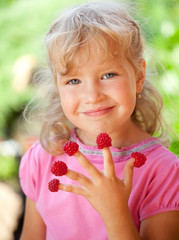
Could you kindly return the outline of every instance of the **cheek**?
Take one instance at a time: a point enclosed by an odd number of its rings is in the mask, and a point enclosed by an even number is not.
[[[114,84],[112,89],[111,90],[114,97],[115,95],[117,99],[121,102],[126,101],[124,102],[128,101],[126,102],[133,100],[135,100],[136,96],[136,87],[135,83],[126,81],[122,81],[120,82],[116,82],[118,83]]]
[[[77,100],[73,94],[69,94],[71,93],[66,91],[60,90],[59,92],[60,96],[61,104],[63,111],[67,118],[72,114],[75,112],[77,105],[77,101],[75,100]]]
[[[60,90],[59,93],[60,94],[61,106],[65,115],[66,115],[66,110],[68,113],[68,106],[70,106],[70,102],[69,99],[65,93],[65,92]]]

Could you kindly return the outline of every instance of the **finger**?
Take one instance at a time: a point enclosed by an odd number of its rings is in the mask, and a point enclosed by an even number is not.
[[[62,184],[60,183],[58,187],[58,189],[66,192],[69,192],[84,196],[85,197],[87,193],[87,190],[84,188],[80,186],[74,185]]]
[[[77,151],[74,155],[77,160],[78,160],[81,165],[87,172],[92,178],[92,179],[97,180],[100,176],[101,178],[102,174],[88,159],[79,151]]]
[[[109,147],[105,147],[104,149],[103,147],[102,153],[103,151],[104,163],[104,172],[105,176],[110,177],[115,176],[115,168],[113,160],[111,151],[110,151]]]
[[[128,188],[131,192],[132,186],[133,171],[134,165],[134,161],[136,161],[132,158],[129,160],[128,160],[124,168],[123,173],[123,179],[122,179],[124,183]]]
[[[91,184],[91,180],[87,177],[84,175],[74,171],[70,169],[68,169],[68,172],[66,174],[67,177],[77,182],[87,188],[89,188],[87,187]]]

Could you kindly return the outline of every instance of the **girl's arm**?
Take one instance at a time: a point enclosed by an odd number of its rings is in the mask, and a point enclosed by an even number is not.
[[[26,201],[25,214],[24,223],[22,233],[20,240],[45,240],[46,238],[46,227],[41,217],[36,208],[35,204],[31,199],[27,198],[26,197]]]
[[[179,211],[167,211],[169,212],[164,212],[151,217],[146,219],[142,221],[140,229],[140,234],[143,240],[175,240],[179,239]]]
[[[164,212],[153,216],[142,221],[140,228],[140,237],[139,239],[146,240],[175,240],[179,239],[179,211],[170,211],[168,212]],[[133,230],[133,237],[127,237],[122,238],[119,226],[119,222],[116,225],[116,231],[114,225],[112,226],[110,225],[110,221],[108,222],[109,226],[109,229],[106,228],[108,232],[109,239],[117,239],[118,240],[122,239],[129,240],[138,239],[135,227],[132,219],[130,216],[130,212],[128,218],[126,218],[127,222],[123,222],[124,226],[123,226],[128,232],[129,235]],[[115,234],[117,233],[118,230],[118,236],[115,238]],[[121,217],[120,216],[118,221],[122,221]]]

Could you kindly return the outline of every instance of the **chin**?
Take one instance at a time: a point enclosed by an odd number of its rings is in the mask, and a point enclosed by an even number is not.
[[[107,128],[107,124],[106,126],[96,126],[92,128],[90,128],[91,135],[92,134],[94,134],[96,136],[100,134],[101,133],[106,133],[110,134],[112,131],[112,129],[108,127]]]

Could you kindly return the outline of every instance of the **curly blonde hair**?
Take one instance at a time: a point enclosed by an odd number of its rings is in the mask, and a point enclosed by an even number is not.
[[[123,4],[104,2],[97,2],[95,3],[87,3],[71,8],[57,19],[50,29],[45,39],[47,48],[48,56],[49,74],[45,73],[46,77],[46,82],[42,76],[40,79],[41,84],[40,91],[43,95],[43,109],[40,113],[40,117],[42,124],[40,139],[42,146],[49,152],[54,155],[60,154],[62,150],[59,147],[59,142],[62,141],[70,136],[70,131],[68,126],[68,122],[65,118],[60,103],[60,98],[56,86],[56,82],[58,74],[67,74],[72,67],[75,56],[80,47],[87,45],[89,40],[92,39],[96,40],[103,48],[106,52],[106,54],[110,54],[107,38],[117,43],[120,53],[124,53],[128,60],[133,66],[136,72],[139,70],[140,63],[143,58],[143,43],[144,41],[138,25],[127,12],[126,8]],[[163,122],[161,113],[162,105],[162,100],[160,95],[157,90],[153,87],[150,81],[146,80],[141,95],[141,99],[137,99],[135,108],[131,117],[134,122],[152,136],[157,133],[161,138],[164,137]],[[64,68],[59,69],[59,63]],[[42,89],[42,84],[45,87]]]

